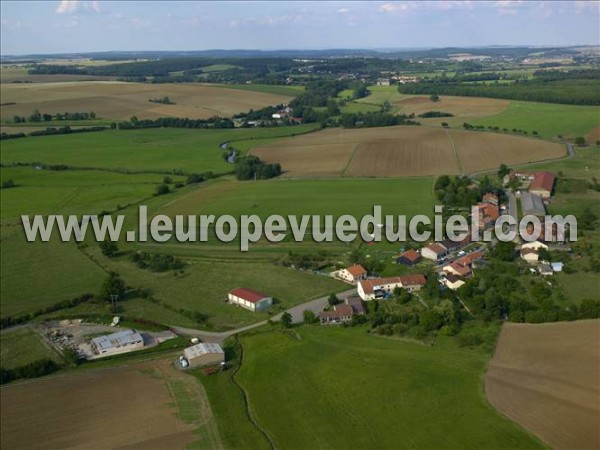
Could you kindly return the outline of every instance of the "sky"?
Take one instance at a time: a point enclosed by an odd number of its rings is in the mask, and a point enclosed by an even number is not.
[[[561,46],[574,45],[600,45],[600,1],[480,1],[324,2],[284,1],[242,2],[146,1],[1,1],[1,54],[6,55],[108,51],[238,49],[330,49],[337,48],[388,49],[433,47],[507,45]]]

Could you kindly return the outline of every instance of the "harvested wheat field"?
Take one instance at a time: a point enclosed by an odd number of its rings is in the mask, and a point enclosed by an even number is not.
[[[435,127],[415,126],[397,126],[365,129],[330,129],[285,139],[252,149],[251,153],[268,162],[279,162],[287,177],[346,176],[373,177],[435,176],[443,174],[462,174],[497,168],[501,163],[518,164],[562,157],[567,153],[563,145],[543,141],[494,133],[475,132],[460,130],[447,130]]]
[[[0,389],[1,401],[1,447],[8,449],[32,449],[37,448],[60,449],[136,448],[145,449],[184,448],[200,438],[193,431],[202,425],[203,447],[217,448],[221,446],[216,426],[202,386],[192,377],[174,369],[168,361],[153,361],[115,368],[95,370],[47,378],[5,386]]]
[[[566,147],[562,144],[554,143],[538,139],[523,138],[518,136],[479,132],[471,132],[460,130],[449,130],[448,132],[451,137],[464,173],[470,173],[486,169],[496,168],[502,163],[515,165],[564,157],[567,155]]]
[[[503,325],[496,351],[488,369],[485,382],[485,390],[489,401],[498,410],[533,433],[555,449],[591,449],[600,446],[600,320],[584,321],[541,324],[519,324],[507,323]]]
[[[81,82],[9,84],[0,84],[2,103],[17,103],[3,106],[1,110],[1,119],[5,120],[17,115],[28,116],[35,108],[45,113],[94,111],[98,117],[113,119],[128,119],[134,115],[141,119],[149,119],[164,117],[208,118],[215,115],[228,116],[251,109],[256,109],[289,101],[291,97],[252,91],[246,91],[196,84],[150,84],[106,81],[108,82]],[[167,96],[176,104],[170,105],[148,102],[152,98],[161,98]]]
[[[431,101],[428,96],[414,96],[394,103],[393,105],[401,114],[409,114],[413,113],[417,116],[428,111],[440,111],[450,113],[455,117],[441,118],[418,119],[423,123],[431,125],[438,125],[444,121],[451,123],[460,120],[460,124],[466,120],[489,116],[498,114],[507,109],[510,104],[509,100],[487,98],[473,97],[440,96],[439,100],[435,102]]]
[[[588,132],[585,136],[586,141],[592,144],[594,144],[599,141],[600,141],[600,125],[598,125]]]

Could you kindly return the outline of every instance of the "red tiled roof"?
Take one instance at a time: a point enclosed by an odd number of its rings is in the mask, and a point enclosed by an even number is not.
[[[414,262],[418,261],[421,257],[421,256],[418,252],[413,249],[409,249],[403,253],[398,257],[403,258],[404,258],[412,262]]]
[[[432,251],[438,255],[447,253],[447,249],[440,245],[436,243],[430,243],[432,244],[428,244],[425,248],[426,248]]]
[[[268,295],[258,291],[248,288],[236,288],[229,292],[229,293],[245,300],[252,303],[256,303],[264,298],[270,297]]]
[[[363,287],[363,291],[368,294],[373,293],[374,287],[383,285],[388,284],[397,283],[401,284],[401,280],[400,277],[389,277],[385,278],[381,278],[364,280],[360,282],[361,286]]]
[[[554,174],[550,172],[545,171],[541,172],[537,172],[535,176],[529,187],[529,191],[534,190],[542,189],[551,192],[554,184],[555,178]]]
[[[319,313],[319,317],[324,318],[328,318],[345,317],[353,315],[353,310],[351,306],[344,304],[339,304],[334,306],[334,311],[324,311]]]
[[[362,276],[367,274],[367,271],[360,265],[356,264],[346,269],[352,276],[357,277]]]
[[[455,263],[457,263],[461,265],[466,265],[470,264],[474,261],[482,258],[483,257],[483,253],[478,251],[479,252],[474,252],[466,255],[456,260]]]
[[[412,286],[415,285],[425,285],[426,283],[426,279],[424,275],[420,274],[412,274],[410,275],[403,275],[399,277],[400,280],[403,286],[408,285]]]
[[[471,269],[469,265],[465,265],[455,262],[449,265],[449,267],[451,267],[454,272],[458,273],[458,275],[462,276],[466,276],[470,274],[471,273]]]

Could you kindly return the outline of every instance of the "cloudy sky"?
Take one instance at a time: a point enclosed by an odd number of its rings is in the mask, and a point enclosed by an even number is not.
[[[1,1],[1,51],[3,55],[12,54],[77,52],[120,50],[278,49],[369,48],[396,48],[507,45],[562,45],[599,44],[600,2],[521,1],[351,2],[301,2],[279,1],[250,2],[136,1]]]

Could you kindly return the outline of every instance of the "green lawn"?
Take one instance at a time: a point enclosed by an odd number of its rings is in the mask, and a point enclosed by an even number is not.
[[[117,169],[139,172],[144,171],[153,171],[164,172],[178,169],[188,173],[210,171],[220,173],[232,170],[232,166],[224,161],[219,144],[229,141],[235,141],[235,147],[243,151],[253,146],[263,144],[265,139],[294,135],[316,129],[319,125],[309,124],[290,127],[210,130],[202,129],[172,129],[114,130],[92,133],[24,138],[4,141],[2,145],[1,163],[6,164],[20,162],[40,162],[46,164],[64,164],[77,167]]]
[[[11,369],[28,364],[41,359],[51,359],[60,363],[60,358],[57,353],[47,347],[42,341],[41,337],[34,331],[28,328],[0,335],[0,355],[1,367],[5,369]]]
[[[206,73],[211,72],[216,72],[240,68],[239,66],[228,64],[213,64],[211,65],[202,67],[202,72]]]
[[[580,106],[516,101],[512,101],[509,107],[499,114],[471,121],[474,125],[495,126],[511,130],[515,128],[525,130],[530,133],[535,130],[544,138],[554,138],[560,134],[564,137],[571,137],[583,136],[600,123],[600,109],[596,106]]]
[[[430,347],[421,344],[367,335],[364,328],[302,327],[289,334],[268,331],[242,336],[244,360],[236,379],[248,393],[251,412],[273,441],[276,448],[297,449],[340,448],[425,448],[429,449],[488,448],[544,448],[538,441],[493,410],[484,399],[482,380],[489,355],[479,351],[467,351],[445,346]],[[225,373],[202,380],[216,413],[216,418],[226,445],[233,447],[248,436],[248,420],[237,436],[237,427],[230,426],[234,417],[241,421],[243,406],[239,400],[228,402],[229,412],[222,411],[223,399],[239,395]]]
[[[532,170],[546,170],[555,172],[559,176],[562,174],[570,178],[579,178],[591,180],[592,177],[600,178],[600,147],[575,147],[575,156],[572,158],[565,158],[558,161],[536,164],[530,166]]]

